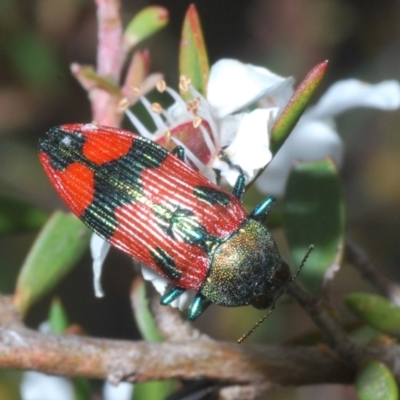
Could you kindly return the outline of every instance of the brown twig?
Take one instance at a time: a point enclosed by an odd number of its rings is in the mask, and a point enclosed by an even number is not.
[[[329,382],[348,383],[352,381],[352,373],[338,358],[316,347],[296,346],[250,346],[206,340],[158,343],[133,342],[99,339],[70,335],[53,335],[40,333],[26,328],[21,324],[18,314],[13,307],[9,298],[0,295],[0,367],[5,368],[31,370],[58,375],[108,379],[115,383],[124,380],[135,382],[159,379],[181,378],[188,379],[204,379],[241,385],[269,386],[274,384],[293,385]]]
[[[0,366],[5,368],[34,370],[56,375],[108,379],[115,383],[124,380],[135,382],[175,378],[190,379],[206,379],[237,384],[270,385],[276,384],[293,385],[333,382],[338,383],[351,383],[352,373],[338,360],[314,347],[293,347],[241,346],[227,343],[196,341],[180,343],[163,343],[127,342],[80,337],[71,335],[47,335],[27,330],[15,330],[0,328]]]
[[[394,302],[395,304],[400,305],[400,285],[394,282],[377,268],[370,259],[365,251],[352,239],[347,239],[346,244],[346,258],[362,275],[362,276],[374,286],[382,293]]]
[[[341,358],[345,363],[349,363],[351,367],[355,368],[362,363],[365,358],[364,355],[364,349],[351,340],[347,334],[343,330],[336,318],[334,312],[328,303],[322,299],[318,299],[302,289],[299,285],[293,282],[287,286],[287,291],[305,310],[310,316],[314,322],[321,330],[329,345]]]

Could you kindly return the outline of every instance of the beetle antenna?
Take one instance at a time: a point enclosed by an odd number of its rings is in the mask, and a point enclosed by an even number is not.
[[[264,322],[269,316],[273,311],[275,307],[275,303],[273,303],[269,312],[260,319],[251,329],[237,340],[238,345],[246,339]],[[314,245],[310,245],[297,271],[287,283],[288,284],[294,281],[298,276],[305,264],[310,254],[314,249]]]
[[[237,341],[238,344],[242,343],[245,339],[249,337],[262,323],[267,319],[274,309],[275,304],[274,303],[268,313],[261,318],[249,331],[240,337]]]
[[[310,254],[314,249],[314,245],[310,245],[299,267],[297,271],[288,282],[289,283],[295,281],[305,264]]]

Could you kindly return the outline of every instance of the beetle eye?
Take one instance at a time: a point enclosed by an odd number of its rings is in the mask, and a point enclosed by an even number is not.
[[[265,295],[261,295],[254,298],[251,303],[253,307],[257,308],[258,309],[265,309],[269,307],[273,303],[273,299],[270,297]]]
[[[290,271],[289,267],[286,262],[282,261],[281,260],[280,264],[275,271],[274,276],[277,279],[283,282],[289,281],[291,277]]]

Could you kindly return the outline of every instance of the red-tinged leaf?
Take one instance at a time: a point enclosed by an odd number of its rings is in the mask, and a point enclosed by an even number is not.
[[[120,90],[116,83],[110,79],[102,77],[97,74],[92,66],[84,65],[80,65],[75,63],[71,65],[71,71],[72,73],[80,83],[85,90],[90,91],[94,89],[101,89],[117,97],[118,98],[122,97]]]
[[[209,66],[207,53],[200,22],[195,5],[191,4],[186,14],[183,26],[180,47],[180,53],[179,62],[180,74],[190,79],[193,87],[205,96],[209,74]]]
[[[135,95],[134,88],[136,87],[140,90],[142,82],[146,79],[149,72],[150,62],[150,55],[147,50],[141,51],[139,50],[134,52],[133,56],[129,65],[124,84],[121,91],[125,98],[129,98]]]
[[[320,84],[323,78],[328,65],[328,61],[319,64],[312,69],[298,87],[282,113],[276,122],[272,130],[271,137],[271,150],[275,155],[285,141],[296,124],[309,103]]]
[[[167,9],[159,6],[149,6],[140,11],[131,21],[128,25],[124,33],[123,40],[125,51],[128,51],[138,44],[138,43],[151,36],[164,27],[169,21],[169,14]]]

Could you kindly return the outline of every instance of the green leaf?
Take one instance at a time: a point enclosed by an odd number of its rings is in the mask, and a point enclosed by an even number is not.
[[[298,87],[282,113],[274,124],[271,134],[271,150],[273,154],[276,154],[287,138],[293,129],[306,108],[309,104],[312,98],[319,86],[324,76],[329,61],[324,62],[319,64],[312,69]]]
[[[30,230],[35,230],[41,228],[48,218],[48,214],[40,209],[26,202],[16,199],[4,196],[0,196],[0,234],[8,233],[7,234]]]
[[[145,284],[142,278],[138,276],[134,281],[132,288],[132,301],[134,309],[134,317],[138,328],[144,340],[151,342],[160,342],[164,341],[164,339],[159,332],[155,322],[152,314],[149,309],[149,301],[147,297],[146,292]]]
[[[183,26],[180,47],[179,64],[180,74],[190,79],[191,81],[191,85],[204,96],[206,96],[207,84],[209,76],[209,66],[207,53],[200,22],[196,8],[194,4],[191,4],[186,14]]]
[[[124,32],[123,41],[126,51],[128,51],[140,42],[154,34],[165,26],[169,21],[169,14],[167,9],[159,6],[149,6],[140,11],[131,21]]]
[[[152,314],[149,309],[149,302],[146,293],[145,283],[141,277],[137,277],[134,282],[132,288],[132,301],[134,309],[134,315],[137,326],[144,340],[151,342],[161,342],[165,340],[161,335],[158,330]],[[149,399],[156,400],[163,400],[176,389],[176,382],[173,380],[166,380],[164,381],[152,381],[143,383],[135,384],[133,400],[138,400]]]
[[[391,371],[382,363],[374,361],[371,361],[362,368],[357,375],[356,380],[356,388],[357,394],[360,400],[398,400],[398,390],[396,381]]]
[[[67,329],[70,324],[66,313],[61,303],[60,299],[56,298],[52,301],[51,305],[48,320],[50,325],[50,329],[52,333],[57,334],[63,334]]]
[[[29,253],[23,265],[17,281],[14,297],[14,304],[22,314],[26,313],[33,303],[53,289],[75,265],[85,252],[88,246],[90,238],[90,232],[82,223],[79,219],[72,215],[61,212],[55,212],[48,221],[41,231]]]
[[[83,378],[74,378],[72,381],[74,388],[74,400],[88,400],[92,399],[90,388],[90,385],[88,380]]]
[[[330,158],[320,161],[299,163],[295,165],[289,177],[283,211],[283,223],[293,261],[299,267],[310,245],[314,244],[315,248],[308,259],[301,275],[302,279],[306,276],[308,288],[315,293],[319,291],[321,280],[327,268],[339,262],[342,255],[344,240],[345,223],[344,218],[344,204],[341,184],[336,166]]]
[[[176,385],[174,381],[170,380],[171,381],[153,381],[137,384],[135,384],[133,400],[143,400],[147,399],[156,400],[165,400],[168,396],[170,394],[176,389]]]
[[[352,293],[345,298],[346,306],[353,312],[371,326],[380,331],[393,336],[400,338],[400,308],[388,300],[380,296],[366,293]]]

